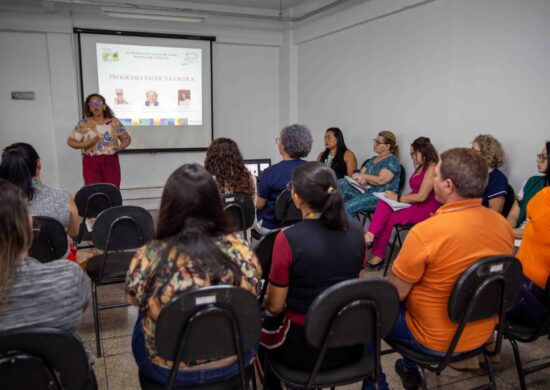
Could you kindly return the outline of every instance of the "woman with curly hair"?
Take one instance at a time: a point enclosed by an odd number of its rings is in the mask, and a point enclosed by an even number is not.
[[[213,176],[221,195],[235,193],[240,193],[245,194],[253,198],[255,194],[255,184],[252,175],[245,166],[242,155],[236,143],[232,140],[228,138],[218,138],[212,142],[207,151],[204,166],[207,171]]]
[[[310,131],[305,125],[293,124],[282,129],[279,137],[275,140],[277,144],[279,152],[282,157],[282,161],[266,169],[261,175],[258,186],[258,195],[256,200],[257,216],[258,222],[255,229],[261,233],[265,233],[270,230],[280,227],[280,222],[275,217],[275,204],[277,198],[291,180],[293,170],[305,162],[302,158],[307,157],[311,149],[313,140]]]
[[[508,182],[507,178],[498,168],[503,165],[504,159],[504,152],[501,143],[491,135],[487,134],[481,134],[476,137],[472,143],[472,149],[482,155],[487,162],[489,169],[489,178],[487,187],[482,196],[482,204],[500,213],[503,209],[507,192]]]
[[[83,107],[83,119],[77,123],[67,141],[68,146],[77,149],[81,149],[83,157],[83,175],[85,184],[102,183],[110,183],[120,188],[121,174],[118,152],[127,148],[131,142],[131,138],[122,124],[114,115],[111,109],[107,104],[105,98],[97,93],[92,93],[85,99]]]

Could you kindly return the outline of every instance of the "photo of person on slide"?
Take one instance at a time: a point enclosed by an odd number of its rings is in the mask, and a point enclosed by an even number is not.
[[[190,97],[190,90],[186,89],[182,89],[178,90],[178,106],[189,106],[191,102]]]
[[[155,107],[159,106],[159,102],[157,101],[158,95],[156,91],[150,90],[146,92],[146,96],[147,100],[145,102],[145,106],[150,107]]]
[[[82,150],[83,158],[82,162],[84,182],[86,185],[96,183],[110,183],[120,188],[121,174],[118,152],[127,148],[131,142],[131,138],[122,124],[115,116],[102,95],[94,93],[86,97],[83,107],[83,119],[77,123],[67,141],[68,146]]]
[[[128,104],[128,103],[124,97],[124,92],[122,88],[116,88],[115,91],[116,96],[114,100],[114,104],[117,105],[124,105]]]

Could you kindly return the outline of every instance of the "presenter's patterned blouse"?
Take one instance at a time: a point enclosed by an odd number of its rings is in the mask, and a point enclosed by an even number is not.
[[[94,145],[83,150],[83,154],[90,156],[103,155],[113,155],[118,151],[119,141],[119,136],[127,133],[125,128],[119,120],[115,118],[107,118],[104,125],[98,125],[88,119],[84,119],[78,122],[74,128],[71,135],[75,140],[80,141],[85,139],[89,139],[95,135],[99,137],[99,141]]]
[[[146,346],[152,361],[157,364],[166,367],[171,367],[172,363],[158,356],[155,345],[155,334],[156,322],[162,308],[174,299],[179,294],[185,291],[212,285],[211,275],[206,271],[196,266],[198,260],[193,260],[182,251],[164,241],[154,240],[137,251],[130,265],[126,280],[126,288],[129,295],[134,297],[143,317],[142,323]],[[239,266],[242,274],[240,286],[256,295],[261,275],[261,268],[256,256],[247,243],[235,235],[229,235],[214,239],[215,244],[229,259]],[[234,285],[234,274],[226,268],[223,274],[216,284],[229,285]],[[206,363],[206,361],[198,362],[181,362],[180,369],[188,366]]]

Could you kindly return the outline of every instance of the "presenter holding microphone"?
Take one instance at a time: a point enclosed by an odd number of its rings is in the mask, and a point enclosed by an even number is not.
[[[85,99],[83,110],[83,119],[76,125],[66,143],[71,147],[82,150],[83,158],[83,175],[85,184],[102,183],[110,183],[120,188],[121,175],[118,152],[128,147],[131,142],[131,138],[122,124],[114,115],[112,111],[106,103],[104,97],[98,94],[91,94]]]

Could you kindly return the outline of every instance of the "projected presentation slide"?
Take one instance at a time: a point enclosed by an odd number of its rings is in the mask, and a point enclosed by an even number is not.
[[[213,37],[199,37],[144,33],[145,35],[135,32],[130,33],[99,30],[76,29],[79,47],[82,102],[89,94],[98,93],[105,97],[107,103],[117,117],[124,125],[132,138],[128,151],[147,151],[202,150],[208,147],[213,137],[212,118],[212,91],[211,54]]]
[[[202,50],[195,48],[178,48],[96,43],[99,94],[104,96],[120,121],[128,126],[202,125]]]

